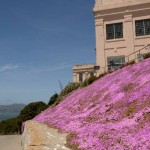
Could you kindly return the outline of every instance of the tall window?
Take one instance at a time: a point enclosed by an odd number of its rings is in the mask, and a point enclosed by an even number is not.
[[[112,39],[124,38],[123,37],[123,23],[116,23],[114,24],[107,24],[106,27],[106,38],[107,40]]]
[[[94,73],[92,72],[90,72],[90,77],[93,77],[94,75]]]
[[[139,36],[150,35],[150,19],[144,19],[146,20],[141,20],[135,21],[136,35],[137,36]]]
[[[83,80],[83,74],[81,73],[79,73],[79,82],[82,82]]]

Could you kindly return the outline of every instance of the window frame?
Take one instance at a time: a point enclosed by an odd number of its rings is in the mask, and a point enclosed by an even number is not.
[[[83,73],[81,71],[79,74],[79,82],[83,82]]]
[[[150,18],[142,18],[144,19],[140,18],[142,19],[135,20],[135,25],[134,23],[135,31],[135,36],[137,37],[150,36],[150,22]],[[138,33],[138,31],[136,30],[139,30],[139,32],[140,32],[140,28],[139,26],[139,29],[137,29],[137,27],[136,23],[140,22],[139,23],[141,22],[142,26],[141,28],[141,32],[144,32],[140,34],[140,33]],[[148,22],[149,20],[149,28],[147,27],[146,29],[146,25],[145,25],[147,20]],[[146,32],[146,30],[149,30],[149,31]]]
[[[117,55],[117,56],[107,56],[107,68],[108,68],[108,70],[115,69],[118,68],[124,64],[125,64],[125,55]],[[123,60],[122,63],[117,63],[117,61],[116,60],[118,60],[120,56],[120,60]],[[111,59],[113,61],[113,64],[110,64]],[[115,59],[117,59],[115,60]]]
[[[105,34],[106,40],[109,40],[107,41],[112,40],[116,40],[123,39],[124,35],[124,28],[123,30],[124,26],[124,25],[122,21],[118,22],[112,23],[106,23],[105,26]],[[112,26],[113,30],[112,29],[113,33],[113,37],[108,37],[109,32],[110,33],[107,28],[109,27],[107,26]],[[119,28],[117,28],[117,24],[118,25],[121,24],[120,28],[121,26],[120,30],[121,28],[121,32],[118,31]],[[118,34],[116,33],[121,34],[120,37],[116,35]]]

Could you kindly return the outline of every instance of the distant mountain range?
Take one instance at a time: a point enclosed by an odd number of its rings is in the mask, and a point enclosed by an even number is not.
[[[0,113],[20,113],[20,111],[27,105],[23,104],[12,104],[10,105],[0,105]]]

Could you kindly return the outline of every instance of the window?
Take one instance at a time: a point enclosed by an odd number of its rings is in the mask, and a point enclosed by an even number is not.
[[[123,23],[116,23],[114,24],[107,24],[106,27],[106,38],[107,40],[112,39],[124,38],[123,37]]]
[[[94,73],[92,72],[90,72],[90,77],[93,77],[94,75]]]
[[[79,82],[82,82],[83,80],[83,74],[81,73],[79,73]]]
[[[125,56],[123,55],[121,56],[115,56],[107,57],[108,70],[112,70],[117,68],[121,66],[125,63]]]
[[[146,20],[141,20],[135,21],[136,35],[137,36],[139,36],[150,35],[150,19],[144,19]]]

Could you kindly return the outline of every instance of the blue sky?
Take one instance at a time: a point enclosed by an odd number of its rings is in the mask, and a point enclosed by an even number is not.
[[[23,103],[27,103],[41,100],[48,103],[50,97],[56,92],[60,93],[59,80],[63,85],[63,87],[68,83],[72,81],[72,66],[76,64],[95,63],[95,39],[94,18],[92,10],[94,5],[94,0],[19,0],[0,0],[0,104]]]

